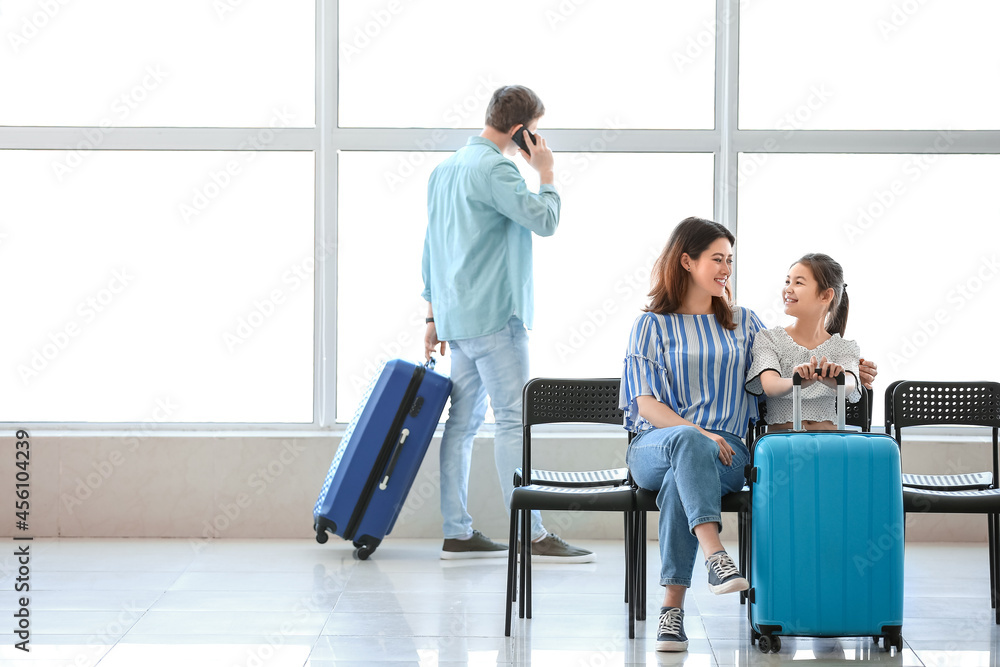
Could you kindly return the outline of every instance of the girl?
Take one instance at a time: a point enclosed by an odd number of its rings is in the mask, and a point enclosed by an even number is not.
[[[753,311],[732,304],[729,280],[732,273],[734,235],[719,223],[688,217],[676,227],[653,269],[650,304],[633,325],[624,362],[620,404],[625,414],[625,427],[634,434],[625,458],[635,481],[640,487],[658,491],[661,584],[665,589],[656,642],[657,651],[685,651],[689,645],[683,626],[683,604],[699,547],[705,556],[710,590],[717,594],[746,590],[749,585],[719,541],[722,495],[742,488],[749,453],[743,441],[751,421],[757,419],[757,400],[745,391],[755,335],[764,327]],[[862,380],[871,383],[875,374],[875,364],[862,363]]]
[[[849,303],[841,265],[826,254],[813,253],[805,255],[789,269],[782,294],[785,313],[797,319],[788,327],[777,327],[760,332],[753,344],[753,361],[745,388],[754,395],[767,394],[766,418],[769,430],[790,429],[792,416],[791,386],[793,374],[798,371],[803,380],[801,393],[803,428],[811,430],[835,429],[835,377],[842,371],[846,373],[846,394],[850,402],[857,402],[861,397],[858,380],[859,346],[853,341],[843,339],[849,310]]]

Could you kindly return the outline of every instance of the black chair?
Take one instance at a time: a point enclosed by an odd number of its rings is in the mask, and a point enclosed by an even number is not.
[[[921,489],[943,491],[980,490],[993,488],[994,473],[990,471],[978,471],[974,472],[938,475],[916,474],[903,474],[903,486]],[[894,414],[893,396],[897,387],[905,381],[901,380],[891,383],[885,390],[885,432],[900,441],[898,429],[894,435]],[[910,423],[911,426],[930,425],[929,423]],[[925,383],[917,383],[923,386],[942,383]],[[943,383],[951,385],[955,383]]]
[[[996,623],[1000,625],[1000,568],[997,539],[1000,534],[1000,491],[997,487],[998,471],[998,433],[1000,429],[1000,382],[939,382],[901,381],[892,385],[892,413],[885,418],[902,450],[903,440],[901,430],[906,427],[948,425],[984,426],[992,428],[992,471],[937,475],[903,474],[904,512],[987,514],[991,605],[996,611]]]
[[[528,381],[523,390],[523,467],[515,476],[515,484],[510,503],[510,525],[506,601],[505,636],[511,636],[512,604],[517,598],[519,618],[531,618],[531,561],[530,510],[589,511],[618,511],[624,514],[626,567],[625,580],[625,597],[629,607],[629,637],[634,637],[635,597],[631,595],[633,578],[629,556],[633,552],[631,531],[634,500],[632,488],[624,482],[627,474],[624,468],[576,473],[557,471],[537,471],[532,468],[532,426],[554,423],[589,423],[623,425],[623,412],[618,408],[620,378],[596,379],[551,379],[538,378]],[[516,588],[518,554],[520,556],[519,597]]]

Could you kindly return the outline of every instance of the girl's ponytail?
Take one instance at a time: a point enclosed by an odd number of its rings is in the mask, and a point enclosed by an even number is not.
[[[832,313],[828,320],[827,327],[827,332],[831,334],[839,334],[842,338],[845,334],[849,311],[849,300],[845,284],[841,289],[841,297],[835,313]]]

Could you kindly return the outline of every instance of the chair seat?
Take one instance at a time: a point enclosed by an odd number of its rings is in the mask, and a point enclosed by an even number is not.
[[[903,503],[905,512],[920,513],[995,514],[1000,514],[1000,489],[940,491],[903,487]]]
[[[626,485],[594,487],[563,487],[538,484],[532,484],[514,488],[510,503],[511,510],[532,509],[546,510],[597,511],[632,511],[634,507],[632,488]]]
[[[616,486],[626,483],[628,476],[628,468],[582,471],[558,471],[542,470],[531,468],[532,483],[562,487],[575,487]],[[520,486],[522,479],[522,470],[518,467],[515,471],[514,486]]]
[[[722,498],[721,511],[726,512],[745,512],[750,510],[750,491],[748,486],[744,486],[742,490],[726,494]],[[636,510],[642,512],[658,511],[658,507],[656,503],[658,492],[638,487],[635,489],[636,501]]]
[[[989,489],[993,484],[993,476],[990,471],[972,473],[947,475],[902,474],[902,486],[920,489],[950,491],[984,489]]]

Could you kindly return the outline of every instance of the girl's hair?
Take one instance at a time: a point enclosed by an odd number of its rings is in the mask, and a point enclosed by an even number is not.
[[[844,336],[849,312],[849,300],[846,290],[846,285],[842,266],[830,256],[820,253],[809,253],[800,258],[796,263],[805,265],[810,268],[817,283],[817,292],[821,293],[829,289],[833,290],[834,295],[829,308],[826,324],[827,333]]]
[[[674,229],[665,247],[655,262],[651,276],[650,304],[643,311],[664,314],[675,312],[683,303],[689,284],[689,277],[681,264],[681,256],[686,253],[692,260],[697,260],[706,249],[719,238],[726,238],[731,244],[735,244],[735,236],[725,227],[719,223],[695,217],[689,217],[679,223]],[[727,281],[724,297],[712,297],[714,316],[724,328],[731,330],[735,328],[731,290]]]

